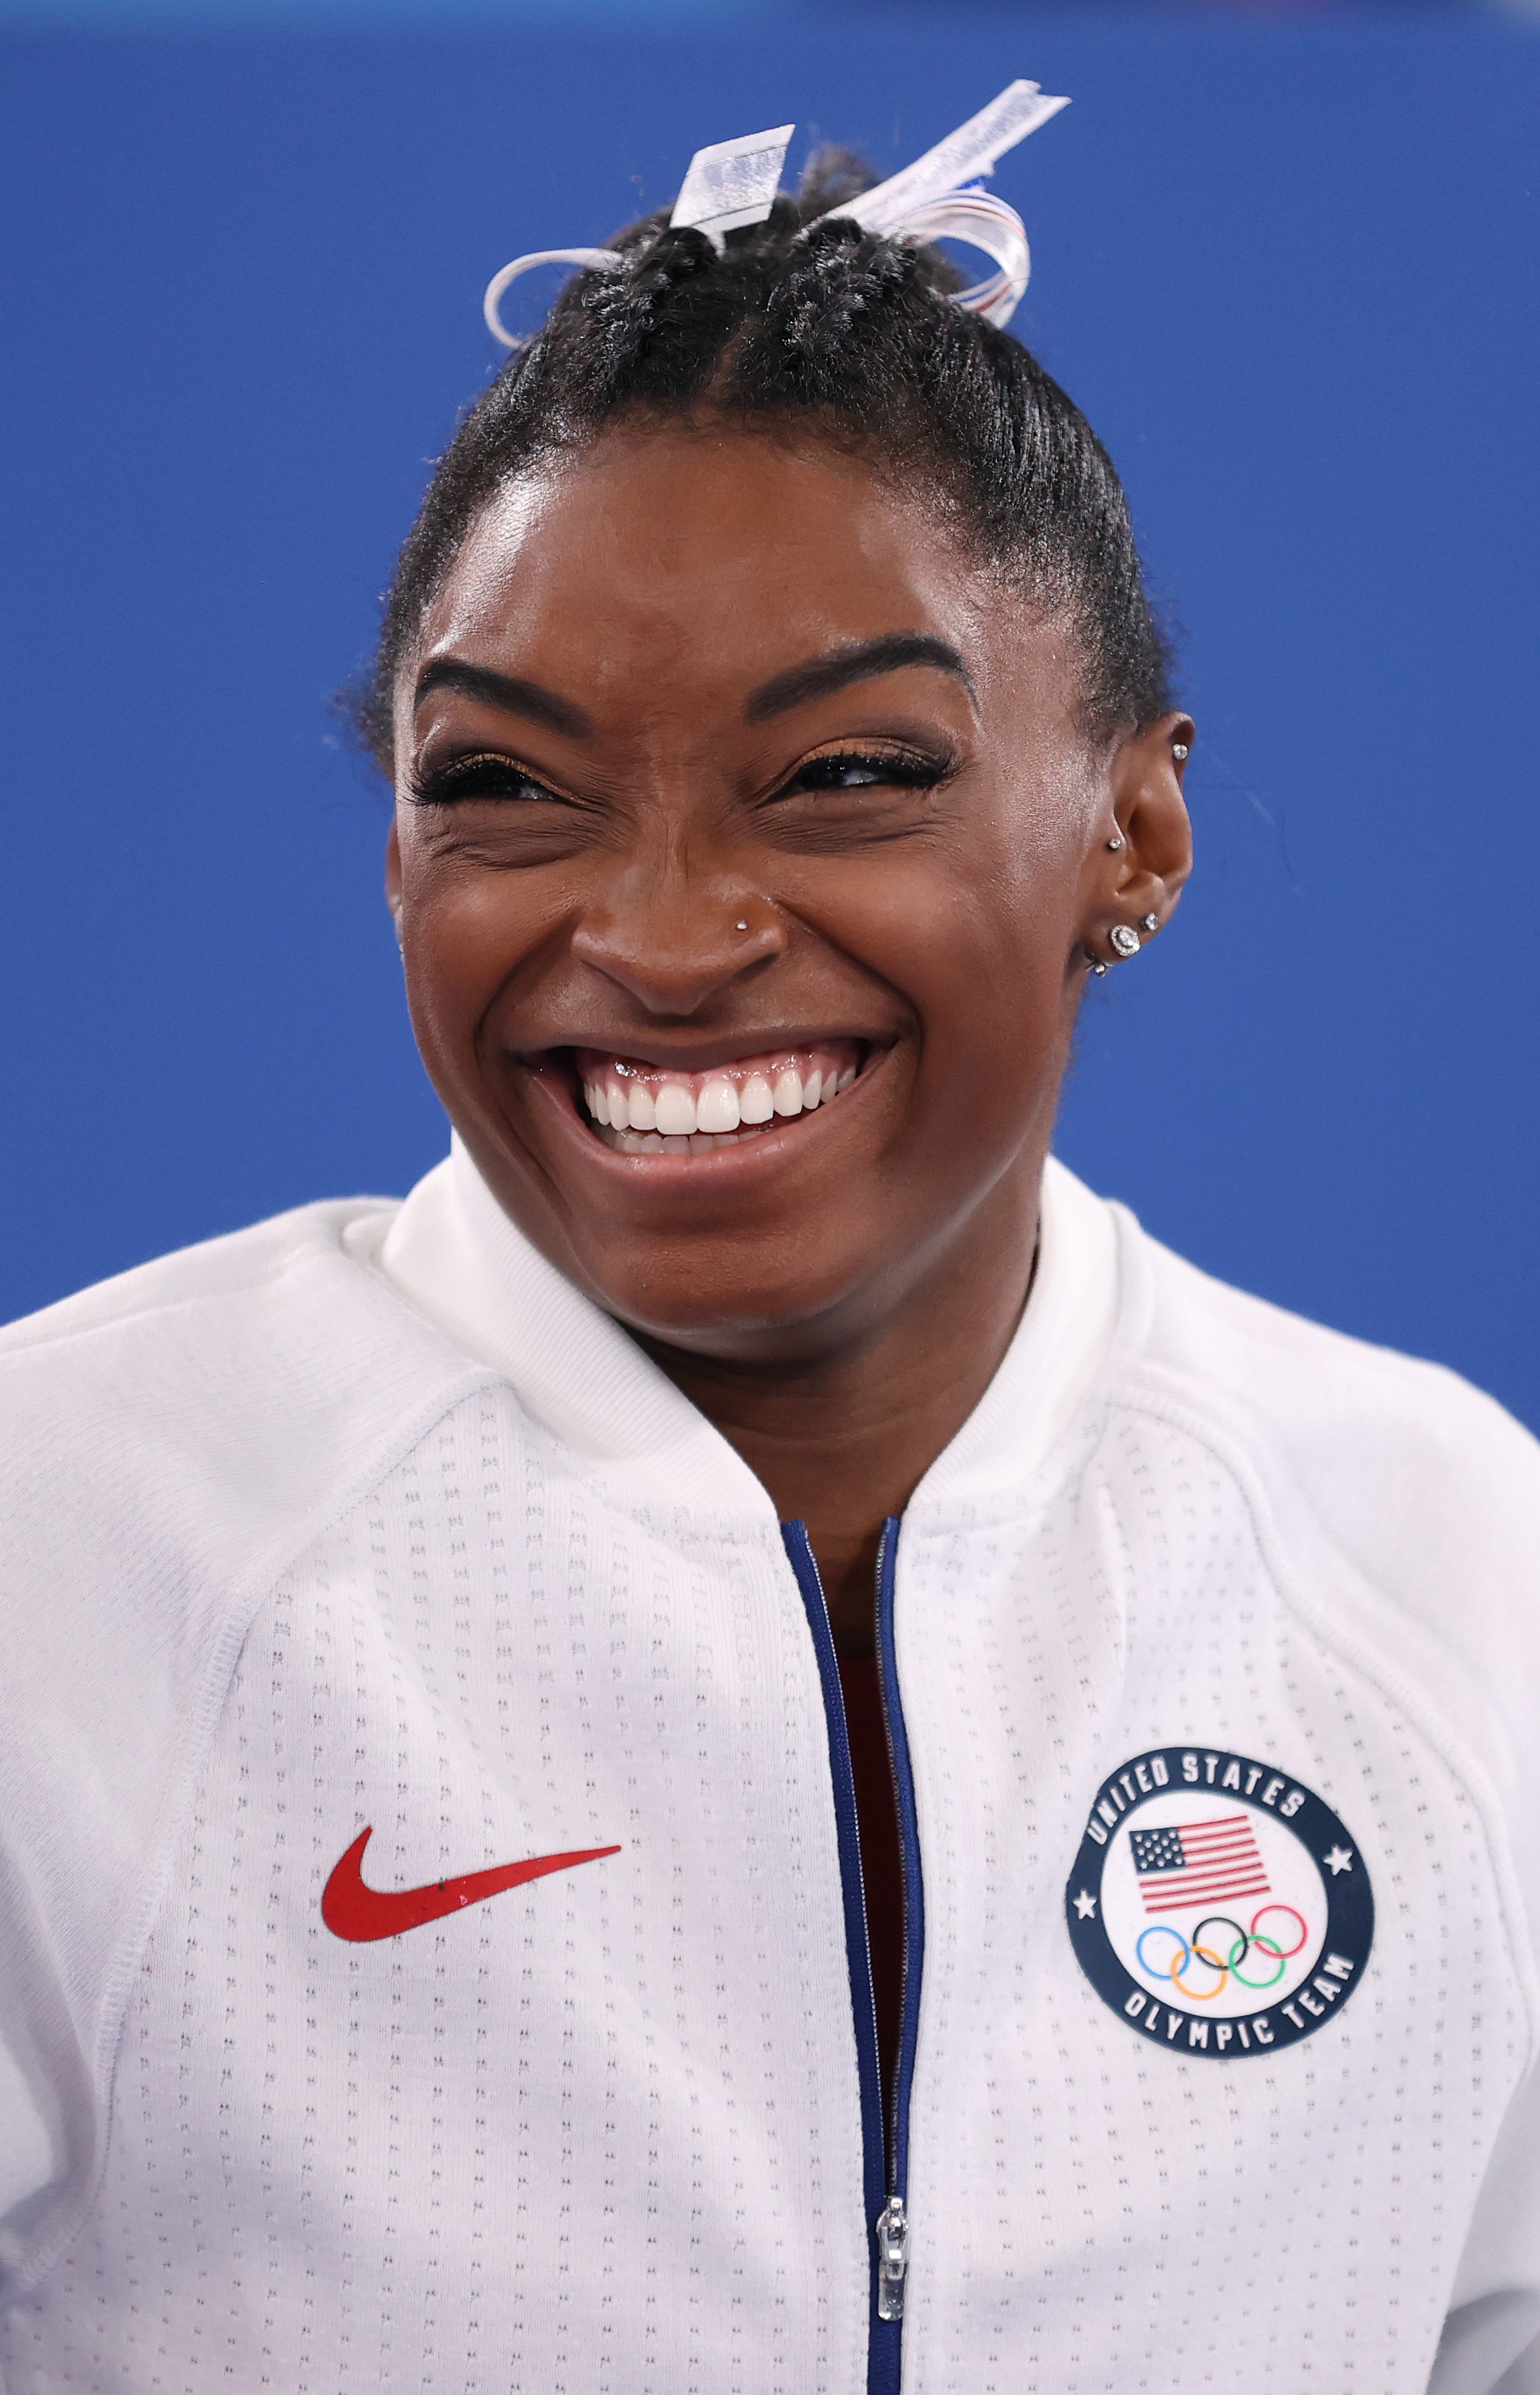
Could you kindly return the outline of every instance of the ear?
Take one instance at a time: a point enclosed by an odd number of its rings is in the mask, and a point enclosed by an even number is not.
[[[1110,756],[1104,801],[1086,863],[1081,941],[1093,970],[1104,969],[1133,954],[1168,922],[1193,866],[1191,827],[1183,795],[1183,779],[1196,731],[1190,717],[1175,711],[1123,736]]]
[[[388,906],[392,916],[399,920],[402,902],[403,871],[397,824],[392,816],[388,837],[385,865],[385,893]]]
[[[385,867],[385,892],[388,906],[395,922],[398,944],[401,938],[401,916],[403,880],[400,846],[396,822],[393,815],[388,836]]]

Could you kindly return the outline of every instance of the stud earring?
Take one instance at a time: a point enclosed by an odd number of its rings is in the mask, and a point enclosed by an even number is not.
[[[1155,912],[1149,912],[1140,919],[1140,929],[1147,934],[1151,934],[1159,929],[1159,918]]]
[[[1104,961],[1092,957],[1090,960],[1090,972],[1095,977],[1106,977],[1109,969]]]
[[[1106,846],[1109,851],[1115,852],[1120,851],[1124,845],[1123,837],[1119,833],[1108,840]]]
[[[1108,935],[1109,944],[1120,959],[1127,959],[1139,952],[1140,943],[1138,934],[1132,927],[1122,924],[1117,924],[1112,926]]]
[[[1188,746],[1184,743],[1172,743],[1172,753],[1174,760],[1180,761],[1186,761],[1189,753]]]

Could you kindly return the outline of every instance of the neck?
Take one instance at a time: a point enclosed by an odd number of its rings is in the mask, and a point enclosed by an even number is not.
[[[771,1362],[716,1358],[643,1340],[654,1360],[740,1455],[770,1492],[781,1518],[805,1521],[825,1589],[837,1647],[843,1654],[870,1653],[874,1643],[875,1563],[883,1522],[904,1510],[919,1481],[971,1415],[1001,1363],[1020,1318],[1031,1279],[1037,1242],[1038,1185],[1009,1177],[969,1225],[965,1237],[872,1332],[801,1356]]]

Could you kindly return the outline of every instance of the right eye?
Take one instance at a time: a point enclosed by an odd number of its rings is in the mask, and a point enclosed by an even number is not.
[[[415,803],[425,806],[443,806],[467,801],[564,803],[559,796],[510,760],[491,755],[458,759],[415,777],[409,791]]]

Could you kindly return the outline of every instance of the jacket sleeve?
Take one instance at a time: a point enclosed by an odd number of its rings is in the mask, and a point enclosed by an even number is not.
[[[1497,2121],[1468,2125],[1495,2131],[1475,2204],[1431,2168],[1420,2200],[1445,2212],[1451,2247],[1463,2241],[1427,2395],[1540,2395],[1540,1446],[1494,1402],[1442,1369],[1367,1347],[1212,1285],[1161,1252],[1162,1351],[1189,1406],[1211,1404],[1215,1386],[1228,1392],[1228,1421],[1268,1466],[1267,1504],[1285,1529],[1304,1608],[1319,1586],[1335,1591],[1322,1636],[1347,1637],[1438,1740],[1477,1804],[1499,1874],[1511,1957],[1529,2020],[1532,2063]]]
[[[74,2231],[102,2150],[117,2036],[171,1858],[250,1618],[286,1563],[485,1372],[459,1355],[339,1250],[340,1227],[359,1208],[321,1207],[153,1264],[0,1333],[0,2292],[28,2286]]]
[[[8,2288],[96,2150],[100,2127],[96,2094],[52,1940],[29,1889],[26,1860],[7,1836],[0,1846],[0,2291]]]
[[[1540,2070],[1534,2070],[1510,2108],[1485,2177],[1464,2250],[1427,2395],[1540,2395]]]

